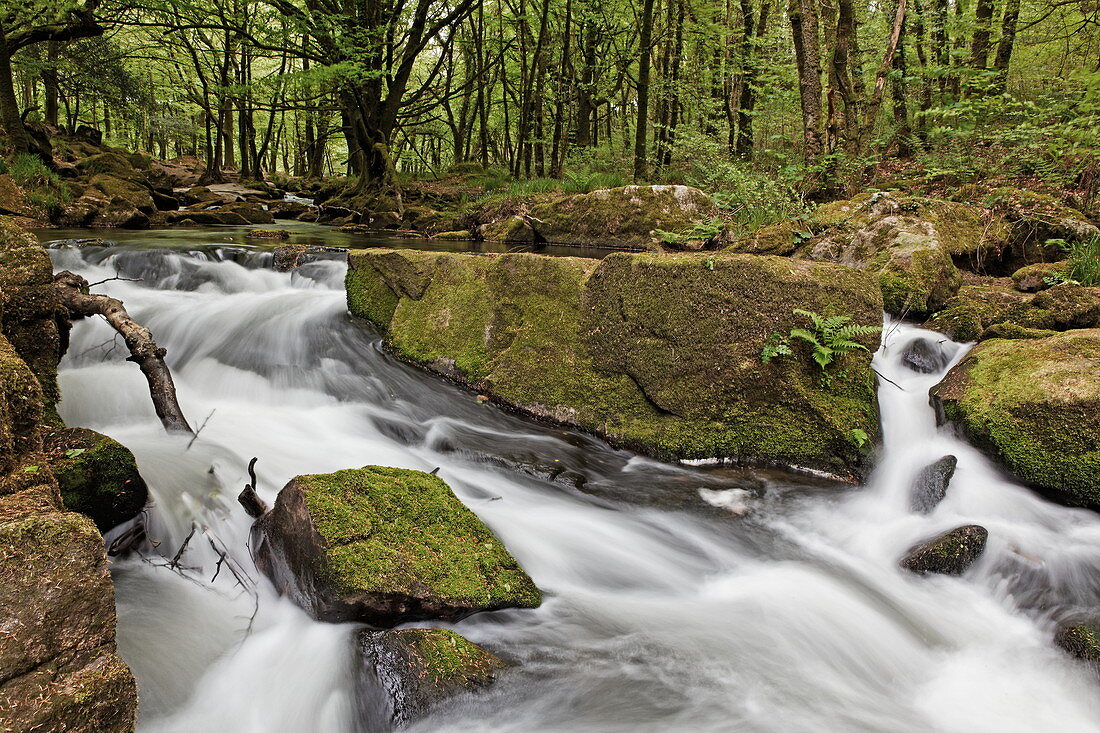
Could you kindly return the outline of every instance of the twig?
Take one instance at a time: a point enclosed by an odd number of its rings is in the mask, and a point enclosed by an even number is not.
[[[886,377],[872,367],[872,371],[881,379],[893,385],[899,389],[905,392],[905,389],[895,382]]]
[[[183,542],[170,562],[169,566],[174,569],[179,566],[179,562],[195,532],[197,528],[196,524],[192,521],[191,530]]]
[[[197,431],[193,435],[186,447],[185,451],[190,449],[199,436],[209,420],[216,411],[216,408],[213,408],[203,421]]]
[[[92,283],[88,284],[89,289],[96,286],[101,285],[107,282],[114,281],[143,282],[143,278],[127,278],[116,275],[116,276]]]

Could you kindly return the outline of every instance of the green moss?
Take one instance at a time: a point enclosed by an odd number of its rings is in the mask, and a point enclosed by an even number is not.
[[[836,366],[834,382],[826,389],[807,356],[766,366],[760,363],[760,349],[774,331],[786,332],[795,324],[794,308],[809,308],[828,314],[853,313],[861,323],[877,325],[882,308],[877,286],[871,278],[845,266],[740,254],[613,255],[601,261],[520,254],[493,256],[367,251],[352,254],[348,297],[352,312],[376,320],[386,314],[362,293],[382,280],[395,296],[407,280],[390,265],[391,274],[383,274],[378,263],[397,256],[416,265],[415,272],[430,279],[399,300],[388,325],[387,344],[402,357],[452,376],[534,415],[596,432],[614,441],[668,458],[734,457],[769,463],[794,463],[847,473],[864,460],[850,433],[856,428],[875,435],[877,424],[869,353],[852,354]]]
[[[0,475],[12,470],[18,463],[19,456],[37,451],[41,446],[40,422],[43,415],[43,397],[41,388],[35,376],[6,339],[0,334]]]
[[[126,447],[106,436],[87,429],[76,428],[56,431],[50,437],[50,465],[57,479],[64,505],[68,510],[82,513],[92,518],[102,532],[132,518],[142,510],[147,500],[147,488],[139,473],[134,456]]]
[[[413,666],[418,667],[436,683],[441,685],[467,687],[483,684],[492,674],[506,665],[498,658],[450,629],[405,629],[388,632],[398,638],[417,658]]]
[[[436,476],[412,470],[371,466],[362,469],[338,471],[333,474],[302,476],[295,480],[303,491],[314,524],[327,545],[325,573],[336,586],[348,592],[428,596],[457,605],[487,607],[538,607],[542,595],[492,532],[456,498],[448,486]]]
[[[962,278],[940,243],[933,237],[900,231],[893,239],[889,248],[884,250],[870,261],[867,268],[878,271],[880,285],[882,289],[885,310],[893,314],[906,314],[911,317],[924,317],[941,308],[958,290],[962,283]]]
[[[1100,329],[1072,331],[1045,338],[1008,340],[996,339],[983,342],[935,388],[935,394],[942,402],[945,415],[959,424],[968,437],[1026,482],[1069,497],[1074,502],[1100,507],[1100,488],[1095,479],[1100,473],[1100,379]]]

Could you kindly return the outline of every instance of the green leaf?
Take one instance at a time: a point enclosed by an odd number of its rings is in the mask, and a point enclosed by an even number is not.
[[[66,451],[66,456],[70,458],[74,458],[86,452],[86,449],[82,448],[74,448]]]

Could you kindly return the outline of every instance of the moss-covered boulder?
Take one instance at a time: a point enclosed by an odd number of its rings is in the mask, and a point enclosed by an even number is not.
[[[46,450],[66,509],[84,514],[93,519],[100,531],[104,532],[134,517],[142,511],[148,499],[147,486],[140,475],[132,452],[117,441],[88,428],[55,429],[46,438]]]
[[[5,609],[4,634],[0,654],[0,726],[7,730],[48,730],[131,731],[137,702],[132,674],[114,653],[115,609],[101,538],[91,521],[77,514],[56,513],[0,524],[0,605]]]
[[[542,602],[539,590],[497,538],[439,477],[414,470],[370,466],[323,475],[298,476],[282,489],[272,511],[256,522],[259,537],[258,562],[278,586],[319,619],[331,621],[359,620],[384,629],[407,621],[426,619],[456,620],[477,612],[511,608],[535,608]]]
[[[979,344],[929,392],[943,419],[953,422],[969,440],[1025,482],[1073,504],[1100,507],[1100,329],[1084,329],[1036,339],[990,339]]]
[[[522,219],[506,218],[507,226],[490,226],[483,229],[485,238],[512,241],[534,241],[573,245],[584,245],[644,249],[656,246],[658,230],[676,233],[687,231],[716,219],[719,214],[716,204],[703,192],[687,186],[645,186],[632,185],[570,196],[553,202],[535,205]]]
[[[774,335],[805,324],[792,310],[800,308],[828,315],[850,314],[858,324],[878,325],[882,304],[875,280],[857,270],[835,264],[738,254],[614,254],[602,260],[518,254],[494,256],[366,249],[349,253],[348,298],[350,311],[386,329],[386,345],[399,356],[478,389],[490,397],[532,415],[597,433],[615,442],[665,458],[730,458],[746,462],[806,466],[846,475],[860,472],[865,458],[855,431],[876,434],[877,416],[869,351],[849,354],[823,374],[804,351],[763,365],[760,352]],[[878,338],[864,336],[864,346],[874,350]]]
[[[449,629],[433,628],[359,632],[358,640],[363,674],[383,691],[389,708],[392,722],[400,727],[427,713],[432,706],[454,695],[488,685],[507,664],[496,656]]]
[[[41,385],[48,409],[52,407],[59,397],[56,379],[56,368],[58,361],[58,333],[55,317],[60,306],[53,285],[53,270],[48,254],[33,236],[21,229],[9,218],[0,216],[0,328],[16,351],[36,375]]]
[[[1018,292],[1007,278],[996,279],[988,278],[980,282],[964,285],[954,297],[948,300],[943,308],[926,321],[925,327],[950,334],[955,340],[974,341],[996,337],[1026,338],[1036,336],[1035,331],[1063,331],[1071,329],[1100,327],[1100,288],[1064,283],[1034,294]]]
[[[1008,275],[1026,265],[1041,262],[1053,262],[1064,258],[1064,253],[1056,240],[1070,241],[1085,240],[1100,235],[1100,230],[1082,213],[1050,195],[1013,187],[1001,187],[988,192],[982,203],[1006,221],[1009,231],[998,246],[987,247],[975,253],[984,259],[979,270],[999,275]]]
[[[771,225],[730,245],[735,251],[781,255],[842,263],[877,274],[883,295],[885,309],[891,313],[922,317],[938,310],[961,287],[962,279],[953,261],[954,253],[966,249],[985,236],[981,210],[948,201],[882,193],[867,193],[849,200],[824,204],[802,218]]]
[[[1049,263],[1037,263],[1021,267],[1012,274],[1011,278],[1016,289],[1023,292],[1035,292],[1048,288],[1057,283],[1059,276],[1063,277],[1070,271],[1070,264],[1064,261]]]
[[[918,574],[934,574],[962,575],[984,551],[989,531],[978,525],[967,525],[949,531],[911,548],[899,562],[902,568]]]
[[[248,224],[269,224],[274,223],[274,218],[271,213],[263,208],[260,204],[252,202],[239,202],[222,205],[218,211],[221,215],[234,214],[240,217]],[[227,221],[226,223],[236,223]]]

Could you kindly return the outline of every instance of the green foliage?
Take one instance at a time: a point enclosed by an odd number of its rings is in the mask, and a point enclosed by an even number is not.
[[[695,243],[708,243],[720,235],[725,225],[724,221],[719,218],[712,218],[707,221],[696,224],[690,228],[679,232],[670,232],[657,229],[655,234],[662,243],[675,246],[689,246]]]
[[[774,332],[770,337],[761,352],[761,360],[763,364],[767,364],[776,357],[793,355],[793,351],[790,346],[789,338],[778,332]]]
[[[842,315],[827,317],[814,312],[794,308],[793,313],[804,317],[810,321],[810,328],[791,328],[788,338],[779,333],[773,333],[761,352],[761,361],[765,364],[780,356],[792,356],[794,352],[791,343],[791,339],[797,339],[805,342],[811,347],[811,358],[820,367],[822,384],[828,385],[833,380],[827,369],[840,356],[855,351],[869,351],[867,347],[855,340],[860,336],[878,333],[882,328],[878,326],[868,326],[852,323],[851,315]]]
[[[862,449],[869,441],[869,437],[866,431],[858,428],[854,428],[849,433],[850,436],[856,444],[858,448]]]
[[[807,342],[813,349],[811,357],[823,371],[838,357],[849,352],[859,350],[869,351],[866,347],[854,340],[857,336],[875,334],[882,329],[878,326],[868,326],[851,323],[852,318],[848,315],[826,317],[810,311],[795,308],[794,313],[809,319],[812,325],[811,329],[797,328],[791,329],[790,336]]]
[[[20,154],[8,163],[7,170],[18,185],[25,187],[33,187],[57,183],[59,179],[56,173],[50,170],[38,156],[29,154]]]
[[[1087,286],[1100,286],[1100,237],[1094,236],[1087,239],[1068,242],[1061,239],[1047,241],[1048,244],[1055,243],[1066,253],[1070,266],[1069,271],[1064,273],[1056,272],[1044,277],[1044,282],[1049,285],[1055,285],[1063,283],[1071,283]]]

